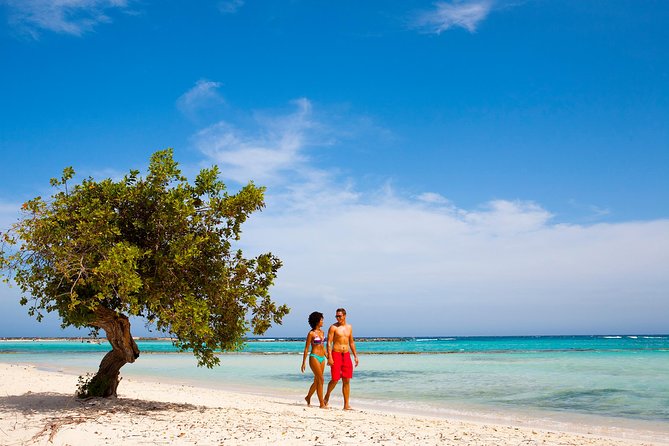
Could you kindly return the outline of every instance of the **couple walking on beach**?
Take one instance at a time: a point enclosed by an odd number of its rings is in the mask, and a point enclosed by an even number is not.
[[[342,390],[345,410],[350,410],[349,400],[350,388],[350,380],[353,375],[353,366],[350,356],[352,352],[356,368],[359,363],[352,331],[352,326],[346,322],[346,310],[340,307],[336,311],[336,323],[331,325],[326,339],[322,330],[324,319],[323,313],[317,312],[311,313],[308,320],[311,327],[306,339],[301,372],[305,372],[307,357],[309,358],[309,365],[314,375],[314,380],[305,399],[310,406],[311,398],[315,392],[319,398],[320,408],[329,408],[328,403],[331,393],[342,378]],[[324,373],[326,361],[331,368],[331,378],[324,397],[323,395]]]

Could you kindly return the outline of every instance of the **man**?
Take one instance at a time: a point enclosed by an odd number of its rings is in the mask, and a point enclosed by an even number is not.
[[[328,331],[327,342],[329,353],[328,362],[331,367],[331,374],[332,378],[328,385],[324,401],[327,406],[332,391],[336,386],[341,377],[343,383],[342,389],[344,400],[344,410],[352,410],[349,404],[350,380],[353,375],[353,367],[350,356],[351,351],[354,357],[356,368],[359,363],[352,331],[352,326],[346,323],[346,310],[339,307],[336,311],[336,318],[337,322],[330,327]]]

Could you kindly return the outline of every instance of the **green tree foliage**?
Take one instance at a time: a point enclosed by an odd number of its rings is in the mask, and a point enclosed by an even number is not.
[[[176,347],[192,351],[201,365],[211,367],[219,363],[216,350],[234,350],[240,348],[245,334],[250,331],[257,335],[263,334],[273,323],[279,324],[289,310],[285,305],[277,306],[271,299],[268,291],[281,265],[281,261],[270,253],[248,259],[232,245],[240,239],[241,227],[250,214],[264,207],[264,189],[250,183],[234,194],[228,193],[216,167],[201,170],[192,185],[181,173],[170,149],[153,154],[146,178],[133,171],[119,181],[86,179],[71,188],[69,183],[74,174],[73,168],[66,168],[61,179],[52,179],[50,184],[59,190],[48,200],[38,197],[23,204],[23,217],[3,236],[3,246],[0,258],[7,281],[13,280],[23,292],[22,305],[29,304],[29,313],[40,320],[46,312],[57,311],[64,326],[103,328],[115,349],[108,322],[116,317],[142,316],[161,331],[172,336]]]

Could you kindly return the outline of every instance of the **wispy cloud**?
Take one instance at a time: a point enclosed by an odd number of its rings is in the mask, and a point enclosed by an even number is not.
[[[245,1],[243,0],[227,0],[225,1],[220,1],[218,5],[219,11],[225,14],[234,14],[244,5]]]
[[[108,23],[112,21],[109,12],[115,10],[123,10],[127,8],[130,0],[0,0],[9,7],[9,20],[11,24],[34,38],[38,38],[41,31],[48,31],[78,36],[91,31],[98,25],[102,23]]]
[[[219,91],[222,83],[201,79],[196,82],[195,86],[178,98],[177,102],[177,106],[181,112],[191,118],[195,118],[199,110],[206,108],[223,104],[224,100]]]
[[[255,125],[248,131],[243,130],[226,121],[221,121],[198,132],[194,138],[195,145],[206,155],[220,165],[225,176],[239,183],[244,183],[252,179],[258,182],[276,184],[286,178],[305,177],[303,176],[317,173],[306,165],[307,159],[303,149],[320,143],[311,138],[311,133],[319,124],[313,119],[311,102],[306,99],[297,99],[293,104],[296,110],[292,113],[272,116],[256,114],[254,118]]]
[[[346,306],[354,320],[367,321],[358,328],[358,335],[421,335],[414,323],[400,334],[398,320],[418,320],[425,334],[542,334],[572,332],[657,330],[660,325],[648,326],[654,314],[667,314],[669,302],[661,297],[669,287],[669,220],[582,225],[553,223],[553,214],[539,203],[500,198],[473,208],[459,207],[439,192],[430,191],[410,196],[396,191],[388,180],[371,188],[361,188],[354,178],[342,176],[337,169],[317,166],[312,155],[315,146],[337,139],[331,134],[345,130],[329,123],[326,115],[315,119],[312,103],[306,99],[299,99],[292,113],[256,116],[255,126],[249,131],[222,122],[200,131],[194,140],[209,162],[220,163],[224,176],[243,183],[253,178],[258,185],[269,185],[266,210],[249,221],[245,229],[244,248],[251,254],[271,250],[285,261],[274,294],[278,301],[288,302],[294,310],[282,326],[273,330],[276,335],[293,335],[302,328],[304,314]]]
[[[440,194],[432,192],[426,192],[419,194],[416,198],[420,201],[427,203],[434,204],[445,204],[449,203],[448,199]]]
[[[419,13],[413,24],[417,28],[429,33],[439,34],[452,28],[457,27],[463,28],[467,30],[471,33],[475,32],[478,26],[489,14],[493,6],[493,0],[478,0],[460,1],[456,0],[452,2],[438,2],[434,4],[434,9]]]
[[[584,204],[577,201],[578,200],[570,199],[569,204],[574,208],[589,213],[583,218],[587,221],[596,221],[611,214],[611,210],[606,208],[591,204]]]

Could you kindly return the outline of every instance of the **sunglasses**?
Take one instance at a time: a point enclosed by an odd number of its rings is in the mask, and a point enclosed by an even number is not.
[[[339,318],[345,317],[342,315],[337,315],[334,317]]]

